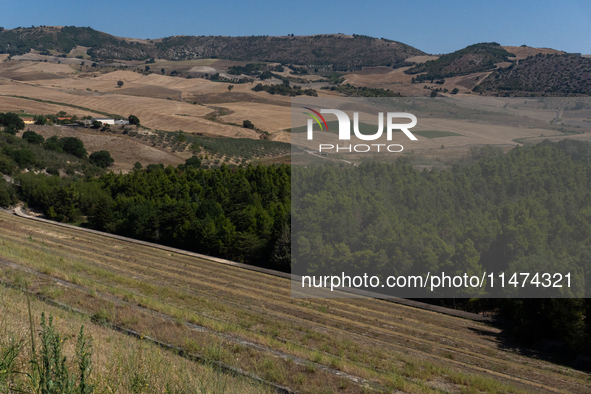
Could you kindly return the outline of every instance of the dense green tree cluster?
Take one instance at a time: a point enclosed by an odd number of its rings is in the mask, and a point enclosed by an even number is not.
[[[65,138],[51,137],[45,142],[42,136],[32,131],[28,130],[23,133],[22,139],[6,133],[0,133],[0,173],[8,175],[27,169],[39,171],[44,170],[51,174],[58,174],[60,169],[67,173],[72,174],[76,172],[87,175],[96,175],[100,172],[100,168],[91,163],[82,153],[87,153],[81,140],[74,138]]]
[[[110,166],[114,163],[114,159],[113,159],[108,151],[103,150],[101,151],[93,152],[89,157],[89,161],[93,164],[97,166],[102,168],[106,168]]]
[[[357,87],[353,86],[349,84],[337,86],[325,87],[321,89],[329,89],[343,94],[347,96],[358,97],[401,97],[400,93],[395,92],[388,89],[377,88]]]
[[[18,177],[22,190],[22,198],[30,204],[38,206],[50,217],[58,220],[73,221],[81,215],[88,215],[89,223],[93,228],[131,237],[161,243],[216,256],[221,256],[237,261],[261,264],[282,263],[287,265],[278,268],[287,269],[290,262],[272,257],[282,250],[289,239],[285,234],[290,213],[290,170],[288,166],[266,166],[230,168],[224,165],[220,168],[212,170],[196,170],[199,161],[188,159],[183,171],[176,168],[151,165],[145,170],[138,169],[127,175],[106,174],[98,178],[77,182],[61,178],[23,174]]]
[[[231,66],[228,70],[228,74],[235,75],[242,75],[240,74],[249,75],[257,75],[262,71],[267,69],[266,64],[256,63],[249,63],[244,66]]]
[[[352,274],[371,271],[384,276],[422,272],[493,272],[512,271],[515,267],[542,268],[550,272],[588,270],[586,282],[591,284],[591,261],[585,260],[591,244],[591,167],[573,161],[567,152],[579,154],[580,149],[564,149],[577,142],[557,146],[547,143],[528,148],[517,147],[505,155],[490,146],[473,151],[472,163],[457,164],[448,170],[417,171],[402,158],[394,165],[373,162],[354,167],[338,166],[294,168],[292,186],[294,210],[293,232],[298,252],[292,262],[299,272],[340,272],[344,269]],[[579,289],[563,289],[565,295],[582,295]]]
[[[580,297],[590,297],[591,269],[591,169],[586,162],[590,144],[568,139],[558,143],[547,142],[531,147],[518,147],[506,154],[492,147],[474,149],[469,158],[447,170],[416,171],[403,157],[395,164],[369,163],[358,166],[293,167],[292,178],[294,251],[291,269],[300,274],[332,275],[344,272],[352,276],[368,272],[382,276],[422,272],[457,274],[481,272],[512,273],[519,267],[521,272],[571,272],[575,278],[572,288],[553,289],[559,294],[576,298],[558,299],[521,299],[524,294],[520,289],[507,293],[515,298],[481,300],[488,308],[497,310],[512,322],[507,331],[527,346],[541,340],[559,339],[578,352],[591,352],[591,301]],[[432,294],[437,297],[449,297],[445,291]],[[470,293],[472,297],[486,295]]]
[[[568,55],[547,55],[540,54],[520,60],[518,64],[513,64],[506,68],[495,70],[472,90],[476,92],[504,91],[507,95],[523,96],[532,94],[550,96],[579,95],[591,95],[591,59],[584,57]]]
[[[0,125],[3,129],[4,132],[14,135],[18,130],[23,130],[25,126],[24,122],[18,115],[14,113],[9,112],[7,113],[0,113]]]
[[[87,158],[87,152],[82,141],[80,139],[73,137],[64,137],[60,138],[56,136],[52,136],[46,140],[44,147],[49,150],[68,153],[79,158]]]
[[[2,177],[0,177],[0,206],[10,206],[16,204],[17,200],[18,200],[14,189],[11,184],[10,184]]]
[[[264,85],[260,83],[255,86],[252,90],[256,92],[261,91],[265,91],[271,94],[277,94],[287,96],[294,96],[305,95],[317,97],[317,91],[313,89],[303,89],[299,86],[290,86],[288,80],[284,80],[284,83],[281,85]]]

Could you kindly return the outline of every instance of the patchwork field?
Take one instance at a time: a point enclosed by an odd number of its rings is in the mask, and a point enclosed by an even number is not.
[[[304,393],[404,392],[409,393],[470,392],[505,393],[586,393],[589,389],[590,375],[545,361],[514,346],[500,335],[500,329],[487,324],[373,299],[291,299],[290,280],[173,252],[99,236],[77,230],[20,218],[2,211],[0,215],[0,251],[1,281],[20,285],[27,283],[32,291],[83,311],[105,327],[122,327],[182,348],[210,360],[236,367],[294,391]],[[104,328],[92,326],[101,347],[106,336],[119,336]],[[35,310],[43,309],[42,305],[35,303]],[[111,350],[102,357],[109,358]]]
[[[203,59],[174,62],[159,60],[150,66],[157,72],[149,74],[131,69],[123,70],[112,67],[94,68],[88,65],[55,63],[39,61],[44,56],[32,53],[22,56],[27,58],[33,56],[37,61],[8,61],[0,63],[0,112],[26,112],[30,114],[54,114],[62,110],[72,115],[100,117],[114,115],[126,117],[133,114],[140,118],[145,133],[151,134],[161,131],[194,134],[216,137],[243,138],[257,140],[264,138],[274,141],[290,142],[290,97],[251,91],[258,81],[246,83],[221,83],[202,78],[171,77],[158,72],[163,68],[167,74],[172,70],[199,69],[203,72],[222,72],[230,66],[243,63],[210,59]],[[559,120],[560,111],[545,111],[533,107],[512,110],[514,114],[538,120],[532,128],[519,122],[502,126],[482,122],[454,119],[439,119],[433,116],[422,117],[416,129],[421,144],[405,144],[405,150],[424,151],[440,149],[442,145],[457,151],[467,151],[471,145],[491,144],[502,146],[512,146],[546,137],[587,139],[587,134],[574,134],[589,126],[588,119],[576,119],[581,130],[570,129],[559,131],[549,123]],[[164,150],[152,141],[132,141],[121,136],[107,136],[83,129],[77,129],[76,134],[93,150],[111,150],[115,159],[115,170],[129,170],[136,160],[146,164],[158,162],[175,165],[183,161],[186,155]],[[404,73],[407,68],[367,67],[360,71],[352,72],[343,76],[345,83],[360,87],[389,89],[405,96],[425,96],[430,92],[425,83],[410,84],[412,76]],[[474,95],[464,94],[486,77],[487,72],[449,78],[436,87],[451,90],[457,87],[461,92],[454,97],[476,102]],[[505,102],[500,98],[479,96],[474,108],[483,110],[504,111]],[[302,84],[304,88],[312,86],[317,89],[319,97],[343,97],[339,92],[318,88],[328,83]],[[554,51],[527,47],[506,47],[519,56]],[[422,56],[409,59],[415,62],[434,60],[438,56]],[[257,130],[242,127],[244,120],[250,120]],[[319,75],[290,76],[312,80],[319,79]],[[47,129],[44,135],[50,135],[56,129]],[[290,77],[287,67],[281,74]],[[421,136],[426,130],[432,133]],[[142,72],[145,65],[138,65]],[[262,83],[272,83],[273,79]]]

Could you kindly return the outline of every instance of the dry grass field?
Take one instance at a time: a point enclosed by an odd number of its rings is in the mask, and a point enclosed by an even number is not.
[[[515,55],[515,59],[524,59],[530,56],[534,56],[538,54],[564,54],[565,52],[549,48],[539,48],[524,46],[526,47],[520,46],[503,46],[503,49]]]
[[[222,373],[211,365],[193,362],[167,351],[149,342],[120,333],[100,324],[93,324],[89,318],[42,302],[31,297],[31,308],[35,329],[39,328],[41,313],[53,317],[54,327],[65,336],[64,351],[68,361],[66,365],[72,370],[76,370],[74,349],[75,339],[82,325],[86,335],[90,337],[92,342],[92,370],[90,384],[94,385],[94,393],[154,393],[177,392],[212,393],[274,393],[269,387],[245,378]],[[28,308],[26,296],[22,291],[0,285],[0,328],[2,335],[0,342],[0,349],[4,350],[14,343],[22,342],[24,345],[15,362],[18,371],[27,371],[31,357]],[[31,383],[27,376],[18,374],[12,388],[21,392],[33,392]]]
[[[153,133],[159,130],[172,132],[181,130],[187,133],[198,133],[207,136],[259,139],[261,134],[253,130],[241,127],[243,120],[250,120],[258,129],[269,133],[268,139],[275,141],[290,142],[291,135],[284,131],[290,128],[290,97],[251,91],[255,83],[235,84],[232,90],[228,90],[229,83],[214,82],[201,78],[174,77],[160,74],[158,70],[206,68],[221,71],[239,62],[208,59],[177,62],[159,61],[151,65],[157,72],[147,75],[131,70],[99,69],[78,64],[62,64],[34,61],[9,61],[0,63],[0,112],[23,111],[32,114],[50,114],[63,110],[72,115],[101,117],[110,114],[124,116],[135,114],[147,129],[141,132]],[[499,126],[454,120],[422,118],[416,130],[437,130],[454,132],[460,135],[437,138],[422,138],[420,147],[405,143],[405,149],[421,151],[438,149],[443,145],[449,149],[467,150],[470,145],[491,144],[503,146],[512,145],[546,136],[561,137],[560,133],[549,131],[542,127],[527,128],[520,125]],[[115,158],[115,170],[127,170],[136,160],[148,165],[161,160],[164,164],[177,164],[183,161],[186,155],[164,150],[150,142],[134,140],[120,136],[109,136],[78,128],[75,133],[93,150],[108,149]],[[405,68],[372,67],[344,75],[345,82],[358,87],[390,89],[405,96],[425,96],[431,91],[423,87],[429,83],[410,84],[412,76],[404,73]],[[488,72],[446,79],[444,84],[433,87],[460,91],[457,96],[472,100],[469,90],[485,78]],[[522,114],[549,123],[554,115],[533,108],[520,110]],[[550,53],[554,50],[523,47],[506,47],[519,57],[537,53]],[[339,93],[328,90],[318,90],[319,97],[342,97]],[[421,63],[437,56],[421,56],[409,60]],[[490,107],[504,106],[502,101],[491,97]],[[43,129],[47,136],[57,129]],[[302,76],[312,80],[319,76]],[[117,87],[118,80],[123,82],[123,87]],[[281,74],[288,75],[288,68]],[[42,56],[31,53],[26,56]]]
[[[373,299],[295,299],[291,297],[289,280],[193,257],[21,218],[0,211],[0,273],[2,281],[20,285],[26,282],[32,291],[83,311],[105,326],[123,327],[180,347],[209,359],[231,365],[302,393],[348,393],[371,392],[436,393],[444,392],[495,393],[588,393],[590,384],[589,374],[542,360],[533,353],[527,354],[502,338],[499,327]],[[119,335],[104,328],[93,326],[92,330],[104,352],[99,361],[100,371],[116,348],[104,343],[110,335],[114,341],[124,341]],[[141,345],[129,339],[129,348],[118,350],[127,354]],[[183,362],[166,353],[161,360],[172,358],[170,369]],[[64,327],[78,326],[80,320],[68,320]],[[23,321],[23,314],[19,314],[15,324]],[[109,374],[95,378],[108,380]],[[35,303],[35,311],[44,307]],[[190,368],[203,368],[191,364]]]

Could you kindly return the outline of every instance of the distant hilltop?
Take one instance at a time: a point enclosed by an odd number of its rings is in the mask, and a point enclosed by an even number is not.
[[[7,29],[0,28],[0,53],[7,53],[11,55],[22,55],[34,51],[49,55],[69,54],[75,47],[87,47],[86,54],[94,59],[133,60],[144,60],[155,58],[170,60],[185,60],[205,58],[214,58],[256,62],[260,61],[306,65],[331,65],[334,70],[346,71],[368,66],[386,66],[407,65],[403,62],[409,57],[425,55],[423,51],[397,41],[360,35],[326,34],[307,36],[259,36],[239,37],[217,36],[174,36],[165,38],[148,40],[116,37],[87,27],[58,27],[40,26],[38,27]]]

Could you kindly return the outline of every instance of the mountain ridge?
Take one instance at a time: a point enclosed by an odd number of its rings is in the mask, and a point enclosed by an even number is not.
[[[87,54],[96,59],[143,60],[158,58],[169,60],[187,60],[203,58],[215,58],[256,62],[261,61],[307,65],[331,65],[336,70],[349,70],[367,66],[390,66],[403,64],[405,59],[413,56],[424,55],[425,52],[406,44],[397,41],[360,35],[327,34],[308,36],[244,36],[240,37],[220,36],[188,36],[180,35],[150,40],[117,37],[88,27],[57,27],[42,26],[28,28],[0,29],[0,53],[7,53],[11,55],[22,55],[33,50],[48,54],[67,53],[77,46],[89,47]]]

